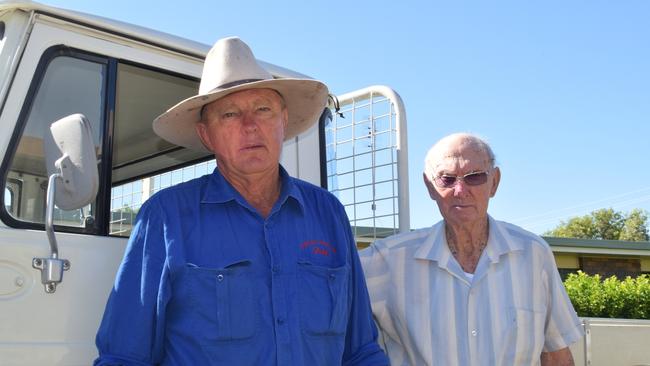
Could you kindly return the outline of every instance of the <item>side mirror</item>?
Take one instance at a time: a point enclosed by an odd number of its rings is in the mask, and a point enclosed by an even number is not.
[[[51,249],[51,256],[47,258],[33,258],[32,266],[41,271],[41,280],[47,293],[54,293],[57,285],[62,281],[63,271],[70,269],[70,261],[58,258],[58,247],[54,232],[53,220],[54,202],[60,208],[66,210],[78,209],[92,202],[95,198],[99,185],[96,155],[92,135],[91,125],[83,114],[73,114],[54,122],[50,127],[51,134],[45,134],[44,148],[49,179],[46,200],[46,211],[45,226]]]
[[[55,202],[58,207],[64,210],[71,210],[81,208],[94,201],[98,190],[98,176],[97,161],[93,139],[91,125],[83,114],[73,114],[54,122],[50,127],[51,134],[46,134],[44,145],[48,177],[58,173],[62,178],[56,180],[56,191]]]

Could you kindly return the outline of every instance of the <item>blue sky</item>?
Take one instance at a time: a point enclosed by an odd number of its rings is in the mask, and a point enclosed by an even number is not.
[[[434,203],[430,201],[421,180],[422,162],[427,150],[436,140],[452,132],[467,131],[481,135],[491,143],[502,171],[502,182],[489,210],[495,218],[516,223],[538,234],[573,216],[582,215],[603,207],[626,211],[639,207],[650,211],[650,153],[650,1],[494,1],[490,2],[448,1],[203,1],[187,0],[183,2],[55,0],[48,4],[125,21],[210,44],[222,37],[236,35],[245,40],[260,59],[307,74],[328,84],[332,92],[340,94],[370,85],[381,84],[394,88],[405,102],[408,120],[411,221],[411,228],[429,226],[441,218]]]

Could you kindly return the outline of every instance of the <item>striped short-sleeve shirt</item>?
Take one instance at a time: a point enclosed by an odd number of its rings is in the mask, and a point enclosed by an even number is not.
[[[373,314],[382,334],[384,346],[393,365],[493,366],[500,365],[539,365],[541,352],[552,352],[566,347],[582,338],[583,330],[564,288],[549,246],[542,238],[513,225],[490,218],[488,243],[470,280],[451,253],[446,242],[443,221],[431,227],[393,236],[374,243],[360,253],[372,304]]]

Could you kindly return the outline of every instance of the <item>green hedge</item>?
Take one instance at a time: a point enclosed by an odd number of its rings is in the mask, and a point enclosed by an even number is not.
[[[628,276],[623,280],[618,280],[615,275],[602,281],[598,274],[591,276],[581,271],[569,275],[565,281],[564,285],[578,315],[584,317],[620,318],[631,319],[650,319],[650,275],[640,275],[635,279]]]

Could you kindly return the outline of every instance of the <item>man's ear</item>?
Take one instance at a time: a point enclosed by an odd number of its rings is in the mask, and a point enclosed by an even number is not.
[[[497,191],[500,181],[501,176],[499,167],[495,167],[493,170],[493,173],[490,178],[492,179],[492,185],[490,195],[490,197],[494,197]]]
[[[288,108],[285,107],[282,111],[283,121],[283,126],[285,131],[286,131],[288,124]]]
[[[437,192],[433,184],[428,178],[426,174],[427,173],[424,173],[422,174],[424,183],[427,188],[428,191],[431,198],[432,199],[435,201],[437,196]]]
[[[195,130],[200,139],[202,143],[210,152],[215,152],[212,148],[211,139],[210,141],[208,129],[206,124],[202,122],[197,122],[195,125]]]

